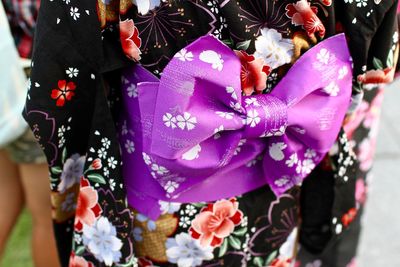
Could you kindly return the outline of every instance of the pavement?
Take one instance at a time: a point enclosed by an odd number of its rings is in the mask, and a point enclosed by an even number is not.
[[[358,267],[400,267],[400,163],[400,81],[396,81],[385,89],[385,99],[384,99],[381,119],[380,132],[378,137],[377,148],[373,170],[373,177],[369,183],[369,194],[363,219],[363,230],[360,244],[358,262]]]

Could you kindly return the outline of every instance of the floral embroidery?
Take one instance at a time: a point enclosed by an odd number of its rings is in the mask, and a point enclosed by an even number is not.
[[[56,100],[56,105],[62,107],[60,106],[64,106],[66,101],[70,101],[75,94],[75,92],[76,86],[74,82],[68,82],[68,84],[65,80],[62,80],[58,81],[58,88],[52,90],[51,97],[52,98]]]

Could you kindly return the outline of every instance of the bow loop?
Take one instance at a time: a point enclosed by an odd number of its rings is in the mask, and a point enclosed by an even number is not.
[[[164,70],[159,80],[139,65],[127,70],[125,76],[123,101],[124,105],[121,115],[121,142],[124,174],[130,204],[143,213],[155,218],[159,215],[158,201],[197,202],[210,201],[242,194],[266,184],[278,195],[298,184],[314,169],[335,142],[350,101],[352,79],[350,58],[344,35],[337,35],[319,43],[299,58],[269,95],[242,96],[240,79],[241,69],[240,60],[230,48],[211,36],[202,37],[177,53]],[[136,87],[138,96],[131,93]]]

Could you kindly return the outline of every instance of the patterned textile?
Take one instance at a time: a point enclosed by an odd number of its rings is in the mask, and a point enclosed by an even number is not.
[[[347,242],[345,237],[352,233],[351,240],[357,240],[357,231],[350,231],[358,219],[365,196],[365,180],[371,167],[381,93],[372,84],[388,82],[392,77],[398,39],[396,16],[397,1],[357,0],[315,0],[309,1],[277,0],[198,0],[176,1],[144,0],[55,1],[43,0],[36,34],[32,80],[24,115],[45,151],[50,166],[54,225],[63,266],[287,266],[295,261],[295,266],[353,266],[356,244]],[[190,55],[180,50],[201,35],[212,34],[237,51],[242,61],[242,86],[245,94],[269,93],[301,55],[318,42],[339,32],[346,33],[354,64],[354,105],[332,150],[304,182],[277,198],[267,185],[242,195],[207,203],[159,203],[163,215],[155,222],[130,208],[127,204],[121,169],[120,149],[135,150],[135,144],[119,145],[115,128],[120,105],[121,70],[138,62],[159,77],[172,56],[181,51],[182,59],[190,59]],[[293,157],[288,163],[303,169],[304,163]],[[135,86],[129,88],[129,97],[138,97]],[[319,61],[329,58],[329,54],[321,52]],[[298,238],[302,247],[298,252],[295,245]],[[336,89],[333,85],[325,90],[334,93]],[[154,166],[154,171],[163,171],[159,166]]]
[[[40,4],[40,0],[2,0],[10,25],[12,33],[13,34],[18,51],[21,57],[25,58],[29,58],[31,54],[33,39],[33,35],[37,17]]]

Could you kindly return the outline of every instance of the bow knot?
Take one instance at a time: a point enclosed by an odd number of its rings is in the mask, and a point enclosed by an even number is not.
[[[245,125],[244,137],[249,138],[255,138],[277,136],[283,135],[288,123],[287,112],[287,105],[277,97],[270,95],[258,95],[254,96],[243,97],[244,107],[246,112],[246,116],[243,121]]]

